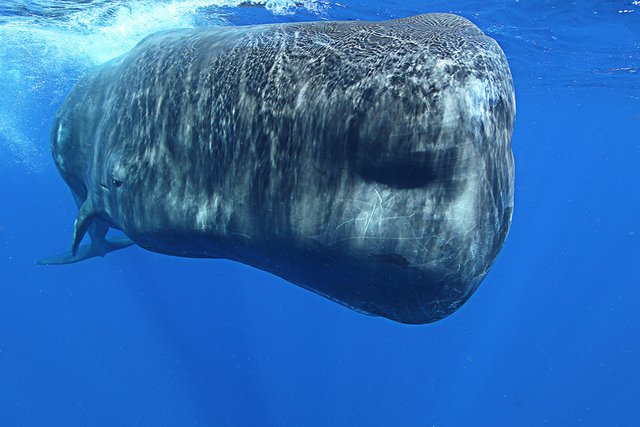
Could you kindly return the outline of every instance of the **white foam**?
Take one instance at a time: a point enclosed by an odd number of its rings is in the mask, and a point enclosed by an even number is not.
[[[83,57],[94,63],[104,62],[127,51],[147,35],[164,30],[182,28],[190,28],[195,26],[197,13],[206,7],[208,22],[216,24],[224,24],[224,19],[215,16],[215,7],[235,7],[249,3],[263,6],[274,14],[288,14],[301,7],[318,14],[322,9],[322,4],[314,0],[299,1],[289,0],[266,0],[247,2],[243,0],[170,0],[162,1],[138,0],[115,5],[108,2],[100,6],[69,13],[63,20],[39,21],[23,19],[10,22],[0,27],[3,33],[14,33],[20,39],[32,42],[34,48],[45,47],[45,53],[49,56],[79,58]]]

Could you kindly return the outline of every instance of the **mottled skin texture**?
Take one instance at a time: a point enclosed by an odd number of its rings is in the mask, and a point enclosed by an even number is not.
[[[106,226],[122,230],[136,244],[152,251],[186,257],[228,258],[265,270],[356,310],[406,323],[429,323],[449,315],[470,297],[492,264],[507,234],[513,206],[513,159],[510,145],[515,109],[512,81],[506,58],[497,44],[464,18],[440,13],[384,22],[320,22],[170,31],[148,37],[130,52],[102,66],[76,86],[60,110],[52,129],[54,160],[80,207],[74,239],[75,248],[87,229],[95,241],[102,240]]]

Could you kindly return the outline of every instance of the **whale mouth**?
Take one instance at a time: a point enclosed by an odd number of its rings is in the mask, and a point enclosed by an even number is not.
[[[375,254],[371,253],[370,256],[375,258],[382,262],[390,264],[395,265],[404,269],[408,268],[410,266],[410,262],[403,256],[399,254],[395,253],[387,253]]]

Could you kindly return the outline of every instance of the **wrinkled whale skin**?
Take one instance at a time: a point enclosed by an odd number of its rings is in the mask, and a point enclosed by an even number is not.
[[[129,52],[101,66],[78,83],[59,110],[52,129],[52,151],[57,166],[79,206],[71,253],[57,259],[59,263],[73,262],[127,246],[132,242],[109,242],[104,238],[108,228],[118,229],[143,249],[176,256],[230,259],[267,271],[355,310],[405,323],[429,323],[450,315],[471,296],[492,265],[506,237],[513,210],[514,169],[511,140],[515,111],[513,84],[507,61],[498,44],[465,18],[448,14],[429,14],[382,22],[316,22],[169,31],[149,36]],[[91,248],[77,248],[86,231],[92,238]]]

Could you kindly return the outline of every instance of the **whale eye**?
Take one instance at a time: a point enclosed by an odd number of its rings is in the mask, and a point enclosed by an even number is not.
[[[122,186],[123,182],[117,179],[113,178],[112,180],[112,184],[116,187],[118,188]]]

